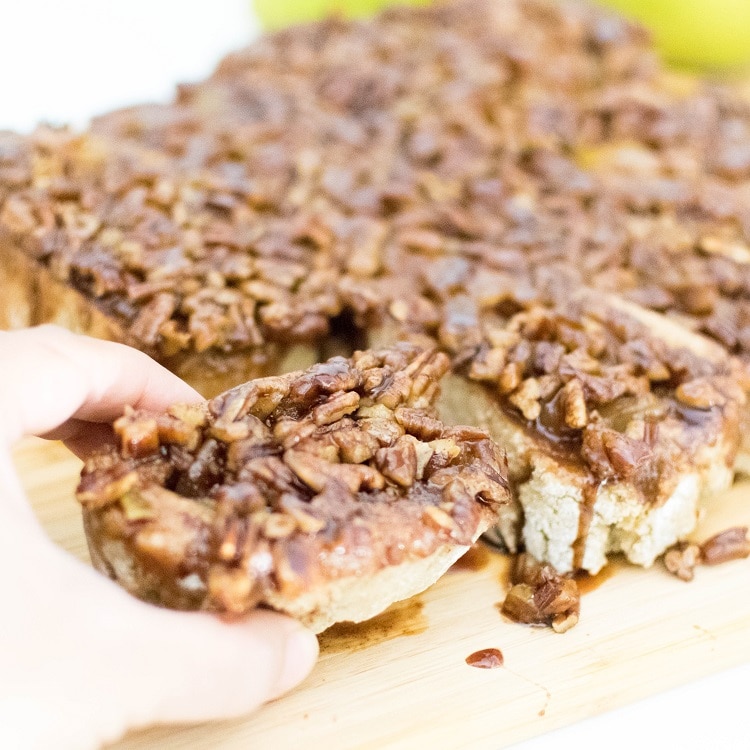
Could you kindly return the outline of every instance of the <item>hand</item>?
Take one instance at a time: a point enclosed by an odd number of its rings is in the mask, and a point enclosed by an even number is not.
[[[138,408],[163,409],[172,402],[198,400],[199,394],[140,352],[121,345],[80,337],[52,326],[18,332],[0,332],[0,566],[4,579],[4,606],[0,620],[0,748],[94,748],[119,737],[128,729],[155,723],[190,722],[240,715],[292,688],[310,671],[317,655],[316,637],[291,619],[269,612],[256,611],[240,622],[228,624],[207,613],[184,613],[165,610],[140,602],[50,542],[28,507],[10,461],[9,446],[23,435],[34,434],[60,438],[81,456],[112,436],[106,424],[121,413],[125,403]]]

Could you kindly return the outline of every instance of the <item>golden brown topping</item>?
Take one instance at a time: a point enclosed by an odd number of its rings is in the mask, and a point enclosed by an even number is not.
[[[436,307],[445,304],[451,317],[443,328],[447,338],[459,344],[475,299],[492,306],[513,289],[518,246],[534,247],[550,236],[548,206],[535,182],[563,183],[580,195],[597,195],[571,157],[578,138],[593,138],[622,109],[632,114],[628,97],[615,95],[626,82],[648,80],[655,73],[638,30],[595,11],[577,12],[574,24],[562,10],[541,9],[534,1],[516,0],[510,13],[500,15],[490,0],[462,0],[450,8],[389,12],[361,26],[345,23],[301,26],[229,56],[209,80],[180,88],[173,104],[137,107],[100,117],[86,136],[43,128],[28,139],[3,134],[0,152],[0,225],[62,280],[101,300],[142,346],[166,358],[186,351],[221,352],[253,349],[277,341],[320,339],[345,305],[362,317],[389,307],[399,319],[435,319]],[[485,251],[496,271],[471,281],[465,258],[483,255],[482,241],[493,246]],[[614,85],[606,113],[593,108],[586,94]],[[361,69],[352,72],[341,65],[342,49],[356,49]],[[413,293],[407,304],[395,290],[402,276]],[[417,290],[422,281],[446,301],[428,300]],[[436,262],[434,267],[414,269],[426,255]],[[498,159],[496,150],[510,138],[514,144]],[[473,285],[470,295],[452,294],[464,283]],[[516,34],[516,24],[526,24],[534,33]],[[548,64],[540,68],[532,62],[542,56]]]
[[[432,408],[448,360],[442,355],[405,344],[387,350],[358,352],[350,361],[339,357],[299,373],[253,381],[221,395],[203,407],[173,407],[166,416],[130,411],[117,422],[120,450],[90,460],[81,478],[80,499],[88,508],[107,513],[115,532],[156,569],[198,576],[209,607],[239,613],[257,602],[259,586],[286,591],[300,591],[306,577],[319,575],[321,566],[332,566],[326,575],[340,576],[339,565],[377,569],[399,558],[425,556],[443,543],[467,544],[508,499],[504,457],[480,429],[442,426]]]

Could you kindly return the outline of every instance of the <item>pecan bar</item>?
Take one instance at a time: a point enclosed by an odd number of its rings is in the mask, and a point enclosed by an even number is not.
[[[84,135],[42,128],[29,138],[0,134],[0,326],[53,321],[142,348],[209,395],[251,378],[304,367],[320,352],[353,351],[352,339],[382,336],[386,344],[405,331],[417,342],[449,352],[458,378],[445,392],[457,406],[446,414],[494,426],[511,444],[511,470],[522,504],[500,510],[503,533],[510,545],[522,534],[531,550],[561,567],[598,568],[609,550],[621,549],[643,565],[693,523],[698,498],[727,484],[736,447],[737,414],[748,377],[727,355],[750,361],[750,105],[734,90],[673,76],[661,68],[642,30],[602,10],[574,2],[539,0],[456,0],[421,9],[392,9],[367,22],[324,21],[273,34],[226,58],[207,80],[179,88],[171,104],[140,106],[100,117]],[[611,301],[599,306],[568,304],[586,287],[618,295],[664,316]],[[689,331],[714,337],[719,349]]]
[[[668,319],[616,299],[596,298],[584,292],[567,304],[533,306],[504,320],[483,318],[480,329],[481,342],[471,357],[465,357],[444,387],[439,411],[446,422],[459,419],[485,428],[507,448],[510,474],[518,500],[516,523],[507,510],[498,531],[512,549],[521,541],[534,558],[552,563],[560,572],[582,569],[597,573],[610,553],[623,552],[631,562],[646,566],[694,528],[702,504],[731,484],[739,440],[739,421],[745,398],[737,363],[711,342],[689,332]]]
[[[387,350],[357,352],[351,359],[335,358],[304,371],[248,382],[201,406],[174,406],[165,415],[129,411],[115,423],[119,446],[86,462],[78,492],[94,564],[139,597],[171,607],[241,614],[259,605],[288,612],[318,632],[339,620],[362,620],[427,587],[497,520],[499,509],[508,503],[505,458],[485,432],[472,427],[446,427],[435,417],[434,402],[449,362],[444,354],[403,345]]]
[[[55,322],[80,332],[125,343],[145,351],[208,396],[252,378],[307,367],[318,359],[318,345],[341,308],[335,286],[335,264],[305,239],[294,240],[301,228],[245,200],[244,188],[206,170],[178,164],[166,154],[90,136],[40,128],[31,138],[0,135],[0,278],[5,294],[0,310],[0,326],[8,328]]]
[[[493,237],[496,227],[483,216],[466,216],[463,195],[495,199],[497,151],[513,132],[528,130],[530,142],[560,141],[574,132],[579,92],[599,89],[601,82],[649,78],[654,68],[641,30],[594,9],[559,9],[526,0],[501,6],[486,0],[466,0],[438,8],[393,10],[365,23],[323,22],[262,38],[248,49],[229,55],[206,81],[180,87],[173,103],[146,105],[100,117],[84,135],[42,128],[29,138],[0,134],[0,280],[6,293],[0,308],[0,326],[53,322],[139,347],[164,363],[208,396],[255,377],[308,366],[344,315],[364,325],[372,308],[381,305],[383,281],[401,272],[394,245],[440,248]],[[521,143],[509,147],[507,168],[514,173]],[[545,66],[533,63],[543,52]]]

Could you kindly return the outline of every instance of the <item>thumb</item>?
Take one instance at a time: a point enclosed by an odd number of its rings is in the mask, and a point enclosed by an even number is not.
[[[127,730],[157,723],[192,722],[233,717],[250,711],[290,689],[305,677],[317,658],[317,639],[294,620],[269,611],[256,611],[241,621],[228,623],[209,613],[167,611],[139,601],[49,542],[36,524],[21,518],[0,527],[0,568],[16,571],[4,579],[5,593],[10,602],[23,602],[25,606],[5,608],[0,626],[0,747],[89,748],[117,739]]]
[[[318,645],[315,636],[292,619],[266,611],[256,611],[240,622],[227,623],[210,614],[177,612],[163,610],[135,601],[127,601],[136,611],[119,621],[117,629],[124,633],[116,651],[125,658],[116,667],[118,712],[130,728],[157,723],[193,722],[233,717],[250,711],[291,689],[309,673],[317,659]],[[112,654],[112,642],[108,638],[102,645],[104,653]],[[111,672],[107,683],[109,692],[108,701],[113,698]]]
[[[318,643],[314,635],[292,619],[266,611],[256,611],[240,622],[227,623],[210,614],[174,612],[143,605],[144,611],[130,632],[133,645],[129,660],[127,696],[135,711],[132,718],[134,724],[191,722],[231,717],[248,712],[295,687],[312,669],[318,654]]]

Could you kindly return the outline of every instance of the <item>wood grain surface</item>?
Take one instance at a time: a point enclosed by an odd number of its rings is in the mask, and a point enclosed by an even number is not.
[[[309,679],[294,692],[242,720],[187,727],[158,727],[131,735],[116,745],[117,750],[262,749],[295,748],[338,750],[353,748],[498,748],[602,712],[750,659],[750,559],[702,569],[688,585],[667,574],[659,564],[647,571],[616,562],[586,586],[580,624],[564,635],[505,622],[496,608],[507,588],[507,558],[481,547],[428,591],[363,625],[339,626],[321,636],[321,659]],[[80,463],[59,444],[27,439],[15,451],[16,464],[35,509],[52,538],[76,556],[88,559],[79,513],[73,494]],[[695,536],[701,540],[731,525],[750,525],[750,482],[742,482],[714,501]],[[490,670],[471,668],[464,660],[476,650],[493,647],[503,651],[505,666]]]

